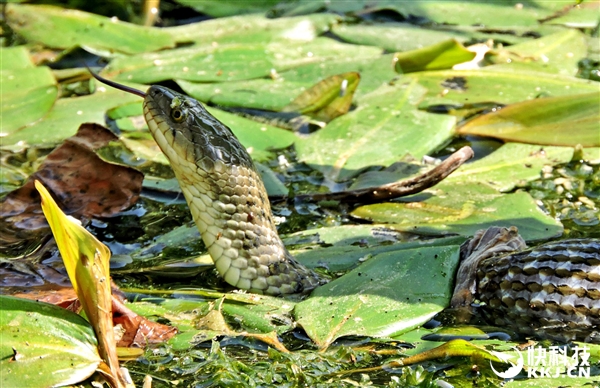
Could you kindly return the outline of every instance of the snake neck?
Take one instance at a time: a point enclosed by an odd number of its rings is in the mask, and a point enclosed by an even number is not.
[[[228,284],[253,292],[274,295],[305,293],[324,283],[324,279],[314,272],[298,263],[286,249],[278,234],[265,187],[247,152],[230,130],[205,110],[198,101],[161,87],[154,86],[149,89],[144,105],[144,114],[149,127],[157,143],[169,160],[189,206],[194,220],[217,270]],[[181,122],[172,122],[170,110],[174,106],[183,110],[176,116]]]

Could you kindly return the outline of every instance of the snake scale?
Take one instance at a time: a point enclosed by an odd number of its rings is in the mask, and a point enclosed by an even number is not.
[[[461,247],[461,262],[456,279],[456,285],[451,304],[453,308],[467,308],[477,299],[480,303],[479,309],[489,323],[503,327],[510,327],[522,334],[568,342],[573,340],[600,343],[600,239],[571,239],[546,243],[528,249],[515,228],[492,227],[478,232],[475,236]]]
[[[226,282],[238,288],[261,294],[278,295],[305,293],[325,283],[326,279],[297,262],[285,247],[277,232],[266,190],[249,154],[230,129],[210,114],[197,100],[161,86],[154,85],[144,92],[107,80],[92,73],[99,81],[144,98],[144,117],[153,136],[172,166],[201,235],[217,270]],[[491,323],[516,328],[520,333],[568,341],[575,339],[600,342],[597,327],[600,323],[600,240],[588,239],[548,243],[529,250],[514,228],[493,227],[478,233],[461,248],[462,261],[456,277],[456,285],[451,307],[466,307],[476,300],[481,301],[484,313]]]

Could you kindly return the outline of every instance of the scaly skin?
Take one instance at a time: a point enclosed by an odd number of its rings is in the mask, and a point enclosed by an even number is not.
[[[301,293],[307,292],[324,283],[324,279],[311,270],[298,263],[287,250],[278,236],[265,187],[248,153],[228,127],[215,118],[196,100],[160,86],[151,86],[147,92],[144,101],[144,115],[155,140],[169,160],[188,203],[194,220],[218,271],[230,285],[253,292],[274,295]]]

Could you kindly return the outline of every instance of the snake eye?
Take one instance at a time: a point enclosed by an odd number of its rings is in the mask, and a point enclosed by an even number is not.
[[[174,121],[178,123],[182,121],[184,121],[183,120],[185,116],[184,112],[179,108],[173,108],[171,112],[171,117]]]

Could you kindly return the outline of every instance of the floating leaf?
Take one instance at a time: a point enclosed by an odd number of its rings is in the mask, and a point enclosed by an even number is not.
[[[449,137],[455,122],[453,117],[433,114],[417,110],[416,105],[426,91],[413,80],[393,86],[384,85],[372,93],[359,99],[357,109],[329,123],[326,127],[304,139],[299,139],[296,143],[297,155],[302,161],[323,172],[327,178],[337,181],[347,180],[369,166],[387,166],[397,161],[407,154],[420,158],[443,144]]]
[[[487,54],[486,59],[490,60],[494,63],[503,64],[504,67],[508,67],[523,64],[523,68],[529,71],[545,71],[553,74],[576,75],[579,69],[578,63],[587,56],[587,46],[584,34],[579,31],[574,29],[565,30],[537,39],[511,46],[501,50],[492,50]]]
[[[336,42],[326,38],[317,38],[302,45],[302,50],[297,50],[298,46],[279,41],[270,42],[234,43],[212,46],[194,45],[190,47],[114,59],[103,71],[109,77],[128,82],[151,83],[173,79],[201,82],[220,82],[242,80],[270,76],[273,71],[280,72],[309,63],[322,63],[344,57],[361,58],[377,58],[381,53],[381,49],[367,46],[358,46]]]
[[[478,70],[448,71],[437,71],[413,73],[406,76],[417,80],[423,86],[427,88],[427,94],[420,107],[435,105],[466,107],[479,103],[510,104],[541,97],[564,96],[594,92],[598,91],[600,83],[569,76],[565,76],[516,68],[492,66]]]
[[[423,48],[395,54],[394,58],[395,68],[398,73],[408,73],[429,70],[435,70],[448,69],[457,64],[470,61],[474,58],[476,54],[468,50],[454,39],[449,39]]]
[[[34,67],[26,50],[22,48],[0,48],[0,55],[2,59],[2,69],[0,69],[0,82],[2,86],[0,93],[0,114],[2,118],[0,125],[0,137],[4,137],[13,133],[20,128],[36,121],[43,117],[50,110],[58,95],[58,90],[54,76],[48,67]]]
[[[205,45],[237,43],[249,43],[279,41],[285,41],[291,44],[308,42],[329,30],[329,26],[338,20],[338,16],[330,14],[317,14],[281,19],[272,19],[260,14],[253,14],[219,19],[212,19],[173,27],[165,28],[164,31],[170,33],[177,42],[193,42]],[[218,3],[227,4],[222,2]]]
[[[458,262],[458,246],[429,247],[384,253],[370,259],[354,270],[314,291],[310,298],[296,305],[294,312],[297,321],[321,349],[327,348],[336,339],[345,336],[354,335],[378,337],[388,337],[408,331],[424,323],[448,305],[451,294],[454,273]]]
[[[105,124],[105,112],[110,108],[135,101],[141,104],[141,97],[100,85],[92,95],[74,98],[63,98],[58,100],[43,120],[19,130],[1,139],[4,145],[9,145],[24,142],[30,145],[39,144],[55,144],[75,134],[82,123],[90,123]]]
[[[566,146],[575,146],[579,144],[585,147],[600,147],[600,93],[594,92],[579,95],[545,98],[522,102],[510,105],[500,110],[479,116],[468,122],[457,130],[458,133],[464,135],[468,134],[498,138],[503,140],[545,145]]]
[[[201,101],[209,102],[225,106],[244,107],[275,111],[279,111],[305,90],[313,86],[316,80],[323,79],[344,72],[358,72],[360,76],[360,87],[355,91],[355,96],[361,96],[370,92],[397,76],[391,65],[392,59],[392,53],[375,58],[356,58],[352,57],[335,59],[322,63],[312,63],[304,65],[279,73],[276,79],[267,78],[228,82],[216,84],[196,83],[180,80],[176,81],[187,93]]]
[[[521,186],[540,177],[545,166],[552,166],[570,161],[573,156],[573,148],[567,147],[545,147],[515,143],[506,143],[491,154],[477,161],[463,165],[460,169],[448,177],[445,182],[484,182],[499,191],[506,192],[512,190],[517,186]]]
[[[217,0],[175,0],[179,3],[192,8],[201,13],[214,17],[222,17],[240,14],[264,12],[277,4],[280,0],[254,0],[250,2],[241,1],[235,2],[225,2]]]
[[[281,110],[284,112],[297,112],[303,114],[307,114],[318,119],[328,122],[341,115],[347,113],[351,105],[355,90],[358,86],[360,79],[359,73],[354,72],[350,72],[328,77],[302,93],[288,105]]]
[[[517,226],[521,235],[527,240],[541,240],[559,236],[563,232],[562,224],[543,213],[530,195],[524,192],[509,194],[499,194],[488,186],[480,183],[457,184],[444,182],[413,197],[407,197],[398,202],[368,205],[357,208],[351,214],[355,217],[376,222],[387,223],[390,228],[401,231],[436,235],[459,234],[465,236],[471,236],[478,230],[493,226]]]
[[[393,361],[387,364],[388,367],[396,367],[408,365],[441,358],[444,359],[451,357],[470,357],[500,362],[498,355],[491,352],[484,348],[475,345],[463,339],[454,339],[440,346],[416,355]]]
[[[97,351],[97,341],[92,328],[87,321],[80,316],[68,310],[48,304],[4,295],[0,295],[0,367],[0,387],[53,387],[77,384],[91,376],[102,361]]]
[[[123,53],[132,54],[174,47],[174,41],[171,35],[157,28],[143,27],[80,11],[44,5],[23,5],[11,4],[7,9],[5,14],[7,22],[13,30],[29,41],[42,43],[46,46],[54,48],[70,49],[78,46],[85,48],[95,53],[110,55],[116,53]]]

